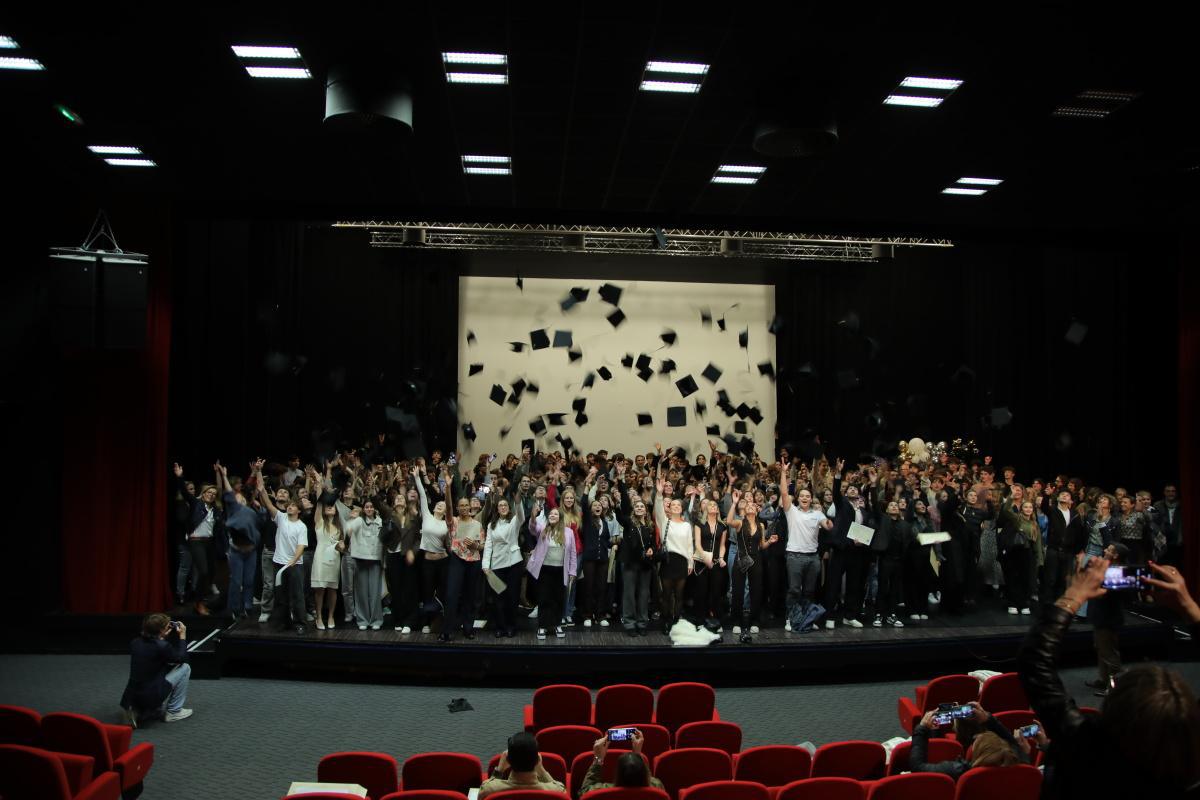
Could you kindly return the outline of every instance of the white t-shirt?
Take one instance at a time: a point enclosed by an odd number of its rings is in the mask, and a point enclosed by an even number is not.
[[[213,538],[215,521],[214,511],[212,507],[207,507],[205,517],[190,534],[190,538],[203,539]]]
[[[788,531],[788,538],[786,548],[787,552],[808,553],[816,553],[818,549],[818,534],[821,527],[826,518],[823,513],[811,507],[808,511],[802,511],[794,502],[785,513]]]
[[[273,558],[274,563],[284,565],[291,561],[299,547],[307,545],[307,528],[302,520],[291,521],[285,511],[278,511],[275,516],[276,532],[276,547]]]

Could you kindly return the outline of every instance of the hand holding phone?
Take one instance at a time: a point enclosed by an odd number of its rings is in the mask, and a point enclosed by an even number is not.
[[[1016,732],[1017,738],[1035,738],[1041,729],[1039,723],[1033,723],[1032,724],[1019,728]]]
[[[636,727],[620,727],[607,729],[607,737],[610,742],[624,742],[631,741],[636,730]]]
[[[1151,576],[1148,568],[1141,565],[1120,565],[1116,566],[1109,566],[1105,571],[1105,575],[1101,585],[1103,589],[1119,591],[1142,589],[1146,580]]]

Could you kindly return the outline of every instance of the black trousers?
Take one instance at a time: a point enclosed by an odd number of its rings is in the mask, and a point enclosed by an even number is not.
[[[731,618],[734,625],[741,625],[744,620],[755,626],[760,622],[763,590],[763,578],[765,571],[762,558],[757,555],[754,565],[745,573],[735,564],[733,571],[733,581],[731,607]],[[750,607],[748,617],[744,606],[745,587],[749,580]]]
[[[773,547],[763,551],[764,573],[764,602],[769,611],[777,618],[784,616],[788,591],[788,581],[786,561],[786,554],[782,552],[775,552]]]
[[[608,562],[604,561],[589,561],[583,562],[583,583],[581,587],[578,605],[584,618],[599,619],[607,616],[606,598]]]
[[[827,618],[833,618],[836,605],[841,594],[842,579],[845,578],[845,599],[842,614],[845,619],[861,617],[865,586],[869,566],[873,553],[866,547],[848,543],[841,549],[833,549],[826,567],[825,604]]]
[[[197,590],[195,599],[202,601],[211,593],[212,578],[213,574],[214,548],[213,539],[209,538],[189,539],[187,544],[192,560],[192,569]]]
[[[473,632],[477,589],[482,569],[481,561],[468,561],[452,555],[447,559],[450,563],[447,569],[446,590],[444,598],[444,616],[443,633],[452,633],[457,627],[461,626],[463,633]]]
[[[521,578],[524,573],[523,565],[519,562],[507,567],[494,569],[492,573],[502,580],[507,588],[501,594],[497,595],[492,591],[489,584],[485,582],[484,592],[491,595],[493,625],[497,631],[514,632],[517,626],[517,609]]]
[[[913,543],[906,554],[904,562],[903,591],[907,614],[928,614],[929,608],[928,596],[932,585],[932,570],[929,559],[932,546],[921,546]]]
[[[285,629],[290,626],[305,624],[304,574],[302,565],[298,562],[284,571],[281,586],[275,586],[274,603],[271,620],[272,624]],[[277,569],[282,569],[283,565],[276,565]]]
[[[432,610],[435,599],[439,598],[445,601],[445,585],[450,557],[439,559],[422,558],[420,562],[421,600],[421,606],[418,616],[419,623],[423,626],[427,626],[436,614]]]
[[[697,564],[699,570],[692,575],[692,610],[698,622],[708,619],[720,620],[720,604],[723,597],[723,570],[714,560],[714,566],[710,568]]]
[[[391,612],[394,626],[411,625],[418,610],[418,594],[422,561],[422,555],[419,550],[412,565],[407,564],[404,553],[387,553],[385,569],[387,583],[391,600]]]
[[[1053,604],[1065,591],[1074,561],[1074,556],[1070,553],[1059,548],[1047,548],[1045,555],[1039,591],[1039,601],[1044,607]]]
[[[554,630],[560,623],[564,610],[566,591],[564,583],[562,566],[551,566],[543,564],[536,583],[538,590],[538,625],[540,629]]]
[[[1010,548],[1002,557],[1001,562],[1004,576],[1008,606],[1020,609],[1029,607],[1032,586],[1034,566],[1034,554],[1030,547]]]
[[[898,558],[880,557],[878,564],[878,574],[879,582],[876,606],[878,617],[885,618],[895,615],[901,600],[903,588],[903,562]]]

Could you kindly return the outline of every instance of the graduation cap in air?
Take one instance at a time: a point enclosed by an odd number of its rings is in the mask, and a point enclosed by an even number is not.
[[[632,368],[634,361],[632,354],[627,353],[621,360],[622,366],[628,369]]]
[[[553,339],[553,347],[558,348],[571,348],[573,345],[573,338],[571,330],[556,330]]]
[[[1088,326],[1074,319],[1065,334],[1065,340],[1070,344],[1078,346],[1082,344],[1088,332]]]
[[[724,412],[727,417],[733,417],[736,413],[736,409],[728,400],[718,401],[717,406]]]
[[[525,390],[527,386],[526,381],[522,378],[517,378],[519,379],[512,384],[512,392],[515,397],[519,398]]]
[[[500,438],[503,439],[511,432],[511,426],[503,426],[500,431]]]
[[[537,350],[544,349],[550,346],[550,340],[544,328],[529,332],[532,349]]]
[[[598,293],[603,301],[615,306],[619,304],[623,289],[613,284],[606,283],[599,288]]]
[[[532,419],[529,423],[529,427],[532,433],[539,435],[543,433],[546,429],[546,422],[539,416]]]
[[[560,308],[564,313],[569,311],[579,303],[574,296],[569,294],[560,301]]]
[[[593,387],[596,375],[596,372],[590,372],[586,375],[582,384],[582,388],[589,388]]]
[[[706,404],[703,400],[697,399],[694,405],[694,411],[696,415],[702,418],[705,416],[707,408]]]
[[[726,320],[724,316],[723,316],[717,320],[718,327],[720,331],[724,332],[726,329]]]
[[[741,348],[748,348],[748,335],[749,333],[748,328],[740,332],[738,338],[738,343]]]
[[[676,370],[676,365],[673,359],[665,359],[661,362],[659,374],[667,375]]]
[[[606,318],[614,328],[618,328],[625,320],[625,314],[618,308],[609,314]]]
[[[784,327],[784,317],[779,314],[775,314],[768,326],[769,333],[776,334]]]
[[[710,425],[706,427],[706,435],[713,436],[720,436],[720,429],[719,425]]]
[[[612,373],[607,367],[603,366],[597,369],[597,371],[600,376],[604,381],[609,381],[612,377]]]
[[[764,419],[761,410],[757,407],[752,407],[748,415],[755,425],[761,424]]]
[[[776,376],[774,367],[770,360],[766,361],[762,362],[757,365],[760,376],[765,376],[774,381]]]
[[[572,410],[579,412],[584,411],[586,407],[587,397],[576,397],[572,402]]]
[[[702,376],[711,383],[717,383],[722,374],[722,370],[714,364],[710,362],[702,373]]]
[[[674,382],[675,384],[684,398],[685,398],[698,391],[698,386],[694,378],[690,374]]]
[[[747,433],[747,424],[743,421],[739,420],[734,423],[734,432],[743,435]]]
[[[476,441],[477,435],[472,423],[467,423],[462,425],[463,436],[470,442]]]
[[[582,351],[576,348],[572,348],[568,350],[569,363],[573,363],[582,359]]]
[[[750,413],[750,408],[747,403],[743,402],[736,407],[736,413],[740,420],[746,419]]]
[[[639,369],[638,373],[638,377],[642,379],[644,382],[648,382],[653,375],[654,374],[653,370],[648,367],[643,369]]]
[[[686,408],[683,406],[671,406],[667,408],[667,421],[668,427],[682,427],[686,426]]]
[[[525,342],[513,341],[509,342],[510,348],[512,352],[523,352],[526,346],[527,346]]]
[[[675,331],[668,328],[659,336],[666,346],[671,346],[675,344],[677,339],[677,335]]]
[[[530,394],[535,395],[540,395],[540,387],[536,384],[531,382],[527,385],[526,389]]]
[[[730,400],[727,390],[722,389],[719,390],[717,395],[718,399],[718,403],[729,404]]]
[[[469,369],[469,376],[473,376],[477,374],[483,370],[484,366],[482,363],[476,363],[474,364],[470,364]]]
[[[639,426],[648,426],[653,424],[652,415],[649,413],[637,413],[637,422]]]
[[[636,366],[640,372],[649,368],[651,363],[651,358],[645,354],[640,354],[636,361]]]
[[[477,341],[474,331],[468,331],[466,339],[468,345],[474,345]]]
[[[706,327],[711,327],[712,321],[712,317],[711,310],[706,307],[701,309],[700,308],[701,322],[702,326]]]
[[[581,410],[575,415],[575,424],[581,427],[587,424],[589,420],[588,415]]]
[[[566,424],[565,419],[567,415],[565,413],[555,412],[546,415],[550,425],[557,426],[562,426]]]
[[[569,451],[575,452],[573,440],[569,437],[563,437],[559,433],[556,437],[557,441],[559,441],[561,445]]]
[[[570,295],[578,302],[582,302],[586,301],[589,295],[589,289],[582,287],[573,287],[570,291]]]
[[[492,402],[498,405],[503,406],[507,393],[503,387],[495,383],[492,388],[489,396]]]

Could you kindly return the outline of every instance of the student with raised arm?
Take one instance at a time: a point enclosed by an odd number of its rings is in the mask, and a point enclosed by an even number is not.
[[[431,632],[430,623],[440,603],[438,596],[444,590],[447,568],[449,526],[446,517],[446,502],[442,499],[430,510],[420,467],[414,467],[412,472],[419,498],[421,517],[421,540],[420,547],[423,557],[421,563],[421,607],[419,619],[424,635]]]
[[[276,527],[274,562],[277,566],[276,579],[284,591],[275,595],[275,615],[282,618],[281,629],[286,629],[290,624],[297,634],[303,635],[306,631],[305,617],[306,613],[301,559],[307,544],[307,528],[300,518],[300,505],[294,500],[288,500],[285,511],[276,507],[266,489],[261,470],[264,461],[260,459],[254,463],[254,476],[257,482],[260,499],[274,520]]]
[[[519,532],[525,520],[523,496],[519,492],[513,499],[501,498],[495,502],[495,515],[488,523],[482,558],[483,570],[497,577],[505,586],[504,591],[493,602],[495,636],[513,638],[516,633],[517,604],[522,574],[522,557]]]
[[[234,492],[228,478],[226,467],[218,462],[214,466],[217,486],[221,489],[226,514],[225,525],[216,532],[222,551],[226,554],[229,570],[229,580],[227,596],[228,604],[227,612],[234,621],[248,619],[252,607],[256,565],[256,551],[261,538],[257,513],[249,508],[242,494]]]
[[[821,557],[819,553],[819,530],[831,531],[834,523],[822,512],[813,507],[812,492],[807,488],[800,488],[794,502],[789,485],[789,463],[781,455],[780,496],[780,505],[787,528],[786,561],[788,582],[787,607],[785,630],[792,631],[791,622],[793,608],[799,606],[804,616],[812,604],[821,572]],[[775,536],[768,538],[768,544],[774,543]],[[832,621],[826,626],[832,627]]]
[[[720,507],[718,502],[713,500],[702,500],[700,504],[701,517],[693,526],[694,561],[693,610],[698,622],[717,632],[721,632],[720,599],[723,592],[722,581],[726,564],[725,556],[728,545],[727,527],[720,517]],[[736,502],[730,509],[730,515],[734,512]]]
[[[668,506],[664,506],[664,489],[667,481],[661,475],[661,464],[660,460],[660,476],[656,483],[656,491],[653,503],[656,522],[660,530],[663,550],[666,554],[666,559],[661,568],[662,597],[664,628],[664,634],[669,635],[672,627],[679,619],[682,613],[684,588],[688,576],[694,571],[692,562],[694,534],[691,523],[684,518],[682,504],[678,498],[673,498]]]
[[[553,625],[557,639],[565,637],[561,624],[566,596],[575,579],[577,568],[577,561],[574,534],[564,523],[560,510],[553,507],[543,515],[543,508],[540,501],[531,508],[529,529],[536,539],[536,545],[529,558],[527,570],[535,578],[539,593],[537,639],[546,639],[548,629]]]

